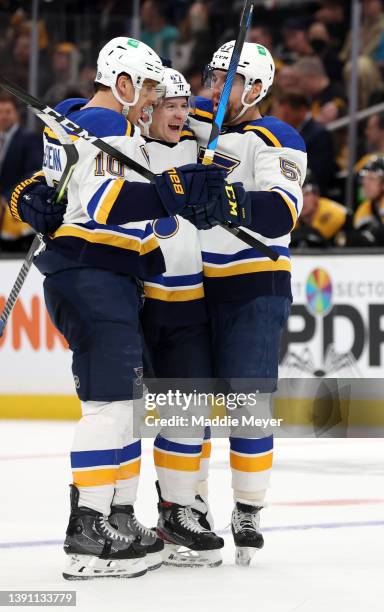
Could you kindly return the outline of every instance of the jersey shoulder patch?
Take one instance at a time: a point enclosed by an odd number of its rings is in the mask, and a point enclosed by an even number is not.
[[[128,121],[121,114],[109,109],[97,107],[89,107],[85,109],[80,108],[88,101],[84,99],[68,99],[56,106],[55,110],[66,116],[82,127],[88,130],[94,135],[101,138],[111,136],[134,136],[134,126]]]
[[[191,103],[190,111],[190,115],[197,120],[203,122],[212,123],[213,119],[213,105],[211,100],[199,96],[195,96]]]
[[[304,141],[298,132],[292,127],[286,123],[272,116],[266,116],[259,119],[248,123],[243,126],[243,132],[252,131],[264,141],[267,146],[282,148],[289,148],[298,150],[306,153],[306,147]]]

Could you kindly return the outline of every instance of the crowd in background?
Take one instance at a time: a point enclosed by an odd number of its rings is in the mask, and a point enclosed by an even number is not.
[[[261,114],[272,114],[290,124],[300,132],[307,146],[309,173],[304,188],[304,209],[293,237],[293,245],[324,247],[331,245],[384,245],[384,231],[381,239],[381,226],[384,221],[384,164],[381,170],[380,155],[384,155],[384,113],[377,113],[360,123],[356,167],[355,211],[349,211],[343,206],[348,155],[347,127],[334,131],[331,123],[348,114],[348,95],[351,71],[350,1],[346,0],[328,0],[293,2],[266,0],[257,6],[247,40],[265,45],[273,54],[276,66],[275,83],[261,106]],[[134,35],[133,3],[122,0],[47,1],[41,0],[38,28],[39,66],[37,88],[38,97],[52,106],[65,97],[88,97],[92,94],[97,54],[101,46],[115,35]],[[201,82],[204,66],[220,44],[236,37],[243,0],[142,0],[140,8],[140,38],[187,77],[194,95],[209,94]],[[25,109],[19,109],[15,100],[0,91],[0,250],[21,250],[30,239],[28,227],[15,228],[7,213],[5,201],[13,184],[41,165],[41,137],[24,129]],[[358,65],[359,110],[384,102],[384,2],[380,0],[362,0],[361,38]],[[0,0],[0,73],[28,90],[32,34],[30,1]]]

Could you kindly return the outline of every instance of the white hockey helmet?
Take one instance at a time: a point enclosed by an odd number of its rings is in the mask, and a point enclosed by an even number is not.
[[[273,82],[275,71],[275,65],[271,54],[267,48],[260,44],[245,42],[241,54],[238,66],[236,72],[244,77],[245,82],[242,99],[243,109],[236,119],[242,116],[248,108],[257,104],[264,98]],[[235,45],[235,41],[231,41],[224,44],[215,52],[211,61],[207,68],[211,71],[216,70],[228,70],[233,50]],[[252,86],[257,81],[261,81],[262,87],[259,95],[255,101],[251,104],[245,103],[245,97]]]
[[[147,45],[135,39],[126,37],[116,37],[107,43],[101,50],[98,57],[97,66],[96,82],[110,87],[115,97],[123,106],[123,115],[127,115],[129,108],[137,103],[143,83],[145,79],[151,79],[161,84],[163,80],[164,70],[160,57]],[[116,84],[118,77],[121,73],[127,73],[132,80],[135,90],[134,100],[129,103],[123,100],[116,91]]]
[[[165,91],[164,98],[181,97],[185,97],[189,98],[191,94],[191,88],[189,84],[181,73],[171,68],[165,67],[164,72],[163,86],[165,87]]]
[[[162,83],[162,87],[164,90],[163,99],[178,97],[187,97],[187,103],[191,93],[190,85],[181,73],[169,67],[164,67],[164,78]],[[144,112],[147,118],[145,122],[142,117],[139,121],[139,123],[145,136],[149,136],[149,129],[152,124],[152,119],[153,107],[145,107]],[[186,120],[187,118],[188,108],[186,111]]]

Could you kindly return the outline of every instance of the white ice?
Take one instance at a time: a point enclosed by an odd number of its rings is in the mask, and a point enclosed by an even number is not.
[[[67,582],[60,576],[66,560],[61,546],[68,518],[70,470],[69,457],[74,422],[2,421],[0,425],[0,590],[76,590],[78,611],[172,612],[240,611],[271,612],[383,612],[384,605],[384,439],[276,439],[272,488],[269,494],[269,507],[263,510],[262,519],[266,542],[264,549],[255,556],[250,569],[234,567],[234,549],[230,534],[226,531],[223,567],[208,570],[164,568],[133,580],[103,579],[85,582]],[[219,440],[213,444],[210,481],[210,497],[218,531],[224,531],[228,525],[232,506],[227,441]],[[151,440],[144,443],[141,481],[136,509],[138,517],[148,525],[154,525],[156,517],[155,476],[151,454]],[[48,610],[37,605],[36,610]]]

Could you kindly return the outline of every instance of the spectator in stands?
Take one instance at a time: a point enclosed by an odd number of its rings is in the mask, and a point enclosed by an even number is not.
[[[3,96],[0,99],[0,195],[1,199],[0,210],[1,225],[0,230],[0,247],[4,250],[24,250],[30,241],[30,237],[25,241],[24,237],[30,233],[30,228],[24,224],[15,222],[11,217],[6,202],[13,187],[25,177],[31,175],[34,171],[41,170],[43,153],[42,148],[42,138],[20,126],[20,117],[17,105],[14,99]]]
[[[308,28],[310,24],[307,18],[291,18],[286,20],[284,24],[283,33],[284,45],[288,52],[288,57],[284,58],[291,62],[295,61],[302,57],[311,56],[313,52],[308,36]]]
[[[332,43],[338,51],[342,48],[349,29],[349,20],[346,11],[346,7],[347,3],[343,0],[322,0],[320,9],[316,11],[315,16],[316,21],[324,23],[327,27],[331,37]]]
[[[370,106],[372,98],[374,98],[378,103],[383,95],[383,85],[380,70],[370,57],[366,56],[359,56],[358,61],[358,108],[361,110]],[[347,62],[344,67],[343,73],[344,77],[345,89],[348,93],[350,85],[351,62]]]
[[[145,43],[155,50],[161,57],[170,58],[171,46],[174,41],[178,38],[179,34],[178,30],[173,26],[167,23],[165,15],[164,4],[161,0],[144,0],[141,9],[141,23],[142,29],[140,38]]]
[[[309,172],[303,186],[303,208],[299,219],[291,235],[291,246],[296,247],[308,247],[321,248],[333,245],[335,237],[344,225],[347,218],[347,211],[344,206],[336,202],[321,196],[319,186],[314,182]]]
[[[331,38],[327,26],[321,22],[315,22],[309,27],[308,34],[308,38],[314,54],[315,56],[319,57],[323,64],[328,77],[332,81],[342,82],[342,73],[343,65],[339,58],[335,49],[332,44]]]
[[[179,38],[172,46],[171,58],[173,67],[184,74],[192,69],[195,70],[197,66],[201,74],[204,66],[208,58],[212,56],[213,52],[216,50],[215,41],[210,32],[210,16],[208,4],[201,2],[193,2],[190,7],[185,18],[180,26],[180,34]]]
[[[384,156],[378,156],[369,161],[360,172],[360,178],[362,185],[362,191],[364,196],[364,200],[358,207],[353,216],[352,223],[348,224],[344,231],[340,232],[337,238],[337,244],[349,246],[368,246],[379,247],[384,246]]]
[[[370,116],[367,121],[365,131],[365,148],[368,152],[360,158],[355,167],[355,172],[360,172],[369,161],[379,156],[384,156],[384,111]]]
[[[311,110],[313,117],[322,123],[328,123],[340,117],[346,111],[346,98],[343,87],[339,84],[331,81],[327,75],[321,60],[317,57],[307,57],[301,59],[296,62],[295,67],[300,76],[300,88],[311,98]]]
[[[273,112],[278,118],[292,126],[300,133],[306,145],[308,158],[308,166],[312,172],[313,178],[319,186],[322,194],[326,194],[334,176],[336,168],[335,166],[333,142],[330,134],[324,126],[324,125],[314,120],[310,111],[310,103],[308,97],[303,93],[288,90],[276,93]]]
[[[370,56],[373,61],[380,62],[384,62],[384,12],[382,0],[363,0],[362,7],[363,14],[360,35],[360,47],[359,51],[361,55]],[[351,33],[349,33],[344,46],[340,54],[340,59],[344,62],[349,61],[351,54]]]
[[[73,43],[65,42],[61,42],[55,46],[52,58],[52,70],[54,81],[44,95],[43,99],[49,106],[55,106],[58,102],[66,97],[66,93],[69,87],[75,88],[78,84],[80,55],[77,48]]]

